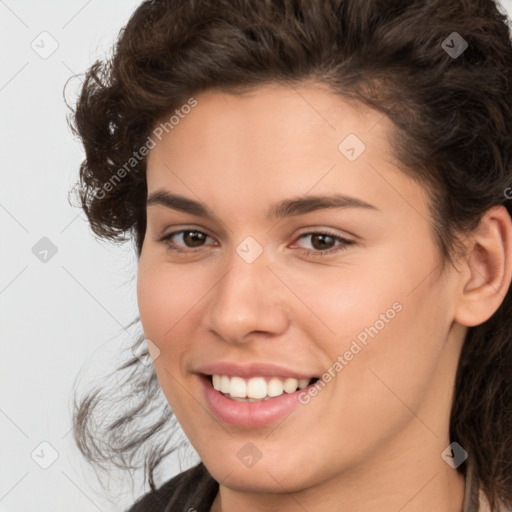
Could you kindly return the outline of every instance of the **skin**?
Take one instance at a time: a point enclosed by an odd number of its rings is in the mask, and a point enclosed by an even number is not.
[[[393,124],[381,114],[336,95],[313,83],[294,88],[268,84],[240,97],[211,90],[197,96],[198,105],[150,151],[147,163],[148,194],[161,188],[202,202],[216,215],[211,220],[158,205],[147,207],[147,230],[138,267],[138,303],[145,335],[161,352],[153,361],[162,390],[186,434],[220,488],[211,511],[336,511],[367,512],[461,511],[464,493],[464,478],[440,457],[449,444],[448,427],[457,364],[467,327],[485,322],[500,305],[511,280],[511,220],[503,206],[487,211],[475,232],[465,238],[467,253],[443,270],[440,253],[434,242],[424,187],[403,174],[388,147]],[[397,300],[404,308],[306,405],[301,405],[280,423],[265,427],[247,428],[225,425],[210,414],[194,369],[215,360],[271,362],[318,376],[327,370],[365,328],[373,325]],[[270,221],[265,216],[270,205],[287,198],[336,193],[353,196],[374,205],[378,210],[357,208],[327,209]],[[189,253],[177,253],[158,239],[165,234],[188,229],[208,234],[202,244],[178,234],[172,240]],[[357,135],[367,147],[352,163],[337,148],[349,132]],[[308,251],[340,248],[340,242],[299,235],[326,230],[355,242],[330,255],[311,255]],[[250,265],[236,253],[236,247],[249,235],[261,245],[263,253]],[[253,443],[263,455],[255,465],[248,469],[236,455],[247,442]]]

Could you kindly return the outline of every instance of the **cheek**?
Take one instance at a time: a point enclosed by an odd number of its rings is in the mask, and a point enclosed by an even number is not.
[[[173,334],[173,328],[184,316],[191,311],[201,296],[200,292],[192,275],[189,270],[171,268],[167,265],[153,261],[141,259],[139,263],[137,283],[137,296],[140,315],[146,337],[158,341],[160,345]],[[166,347],[160,346],[161,351]]]
[[[163,316],[162,314],[166,309],[170,312],[174,311],[177,301],[173,304],[171,289],[166,286],[166,279],[154,269],[140,263],[139,266],[137,284],[137,295],[139,312],[146,337],[150,339],[156,339],[161,337],[155,335],[163,328],[163,322],[167,315]]]
[[[324,332],[322,344],[333,365],[340,355],[347,361],[339,373],[340,388],[344,395],[343,400],[352,397],[357,398],[352,405],[358,409],[363,404],[374,403],[377,396],[381,400],[393,400],[393,395],[386,385],[392,388],[406,403],[417,403],[421,394],[425,392],[437,364],[449,331],[451,311],[448,292],[440,279],[432,272],[435,267],[436,255],[435,248],[429,243],[422,246],[388,246],[372,252],[372,260],[333,272],[322,282],[303,283],[301,293],[310,290],[304,300],[323,322],[312,319],[310,325],[315,327],[317,334],[311,333],[311,339],[319,339],[318,333]]]
[[[353,398],[351,409],[362,417],[366,417],[366,424],[380,424],[387,421],[394,422],[410,417],[411,411],[428,410],[432,412],[438,399],[436,392],[439,377],[438,373],[443,366],[442,360],[450,323],[446,319],[446,309],[442,310],[439,306],[439,295],[428,290],[411,297],[404,297],[400,302],[404,308],[384,328],[372,336],[368,335],[367,342],[355,359],[353,366],[347,367],[346,380],[347,395]],[[449,380],[445,377],[444,382],[448,385]],[[426,418],[430,414],[425,412]]]
[[[379,316],[384,315],[392,319],[396,316],[396,309],[393,309],[393,304],[400,303],[411,289],[411,279],[402,265],[394,263],[397,257],[385,248],[372,251],[372,258],[359,259],[359,254],[348,260],[338,267],[327,267],[319,272],[303,273],[299,280],[293,270],[286,278],[286,282],[292,283],[292,288],[303,304],[297,303],[297,322],[302,323],[307,317],[310,327],[317,332],[310,332],[313,341],[321,334],[323,339],[332,339],[335,344],[340,344],[339,349],[344,349],[343,342],[356,336],[377,322],[379,327],[382,323]],[[309,311],[304,311],[304,304],[308,306]]]
[[[153,361],[155,371],[161,387],[172,409],[179,414],[181,404],[185,401],[180,395],[181,385],[176,384],[176,378],[182,379],[182,370],[181,366],[182,356],[189,347],[190,333],[185,332],[194,314],[194,306],[203,294],[195,285],[189,271],[172,269],[169,265],[141,257],[138,268],[137,283],[137,298],[141,322],[145,337],[155,343],[159,350],[159,355]]]
[[[402,431],[406,422],[414,421],[413,411],[432,428],[436,428],[435,411],[442,399],[437,392],[439,381],[438,369],[442,366],[443,348],[447,335],[442,315],[447,313],[438,310],[436,294],[421,293],[414,297],[400,299],[403,309],[378,332],[360,331],[368,334],[365,345],[360,343],[361,350],[343,370],[336,390],[337,400],[344,405],[339,414],[347,432],[353,434],[362,444],[375,442],[376,437]],[[345,411],[351,411],[351,415],[346,415]],[[445,377],[442,382],[449,383]]]

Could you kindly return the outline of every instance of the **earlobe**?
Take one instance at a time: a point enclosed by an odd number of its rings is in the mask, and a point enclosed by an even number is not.
[[[460,293],[455,315],[455,319],[458,323],[470,327],[482,324],[492,316],[502,303],[510,286],[512,278],[512,220],[505,206],[497,206],[488,210],[482,217],[477,227],[468,239],[468,250],[464,263],[466,271],[461,273]]]

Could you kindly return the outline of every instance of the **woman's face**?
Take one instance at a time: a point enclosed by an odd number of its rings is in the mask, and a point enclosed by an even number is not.
[[[194,108],[185,108],[172,128],[158,130],[147,163],[148,204],[146,233],[139,264],[138,299],[144,333],[153,348],[154,364],[162,390],[186,434],[214,478],[231,489],[274,492],[295,491],[373,466],[394,468],[401,459],[439,459],[448,442],[448,423],[455,372],[465,329],[453,321],[458,274],[450,267],[441,275],[440,258],[431,231],[425,189],[398,170],[389,150],[390,122],[378,112],[356,105],[312,84],[298,89],[267,85],[241,97],[210,90],[197,96]],[[231,394],[256,397],[255,402],[231,398]],[[180,196],[185,199],[164,201],[164,194]],[[176,233],[165,242],[161,238]]]

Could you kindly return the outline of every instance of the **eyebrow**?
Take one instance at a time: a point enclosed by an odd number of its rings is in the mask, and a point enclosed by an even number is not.
[[[380,211],[377,207],[362,200],[357,198],[339,194],[336,194],[327,196],[323,195],[319,196],[312,196],[293,198],[284,200],[271,206],[267,213],[267,219],[272,220],[292,216],[305,214],[322,209],[345,208],[359,208]],[[180,195],[170,193],[164,190],[157,190],[148,196],[146,203],[147,207],[154,205],[160,205],[194,215],[211,219],[215,217],[209,208],[202,203]]]

